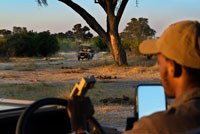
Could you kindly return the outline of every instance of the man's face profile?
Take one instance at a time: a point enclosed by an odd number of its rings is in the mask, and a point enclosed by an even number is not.
[[[169,66],[168,61],[164,55],[160,54],[157,55],[157,60],[159,64],[160,72],[161,82],[165,90],[167,96],[169,97],[173,97],[175,96],[173,88],[170,86],[170,78],[169,74],[168,67]]]

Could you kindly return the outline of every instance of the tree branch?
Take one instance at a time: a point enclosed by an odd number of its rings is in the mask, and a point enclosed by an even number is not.
[[[116,8],[118,0],[113,0],[113,4],[114,10]]]
[[[129,0],[123,0],[117,13],[116,17],[115,26],[119,27],[118,26],[120,21],[125,8]]]
[[[114,18],[114,14],[115,8],[117,6],[114,6],[113,1],[114,0],[107,0],[107,2],[108,8],[107,6],[108,10],[108,14],[112,15]]]
[[[103,8],[106,13],[107,13],[107,9],[106,0],[99,0],[99,3],[102,8]]]
[[[59,0],[59,1],[64,3],[70,7],[80,15],[88,24],[92,29],[98,33],[101,37],[105,39],[109,39],[105,31],[99,24],[94,17],[90,15],[87,11],[77,4],[75,3],[71,0]]]
[[[41,7],[43,3],[44,6],[47,6],[48,5],[47,0],[37,0],[38,3]]]

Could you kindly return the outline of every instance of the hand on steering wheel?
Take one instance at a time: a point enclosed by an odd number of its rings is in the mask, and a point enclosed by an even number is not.
[[[92,104],[89,98],[89,97],[78,96],[74,96],[69,100],[68,101],[68,116],[69,114],[71,124],[72,132],[76,132],[78,130],[83,129],[81,130],[86,130],[87,128],[87,119],[91,118],[92,117],[94,113],[94,109]]]
[[[28,107],[27,108],[21,115],[18,120],[16,128],[16,134],[25,134],[26,132],[26,128],[28,123],[27,123],[33,113],[38,109],[43,106],[48,105],[57,105],[66,106],[64,107],[68,108],[68,104],[70,105],[78,102],[74,102],[62,99],[54,98],[45,98],[47,99],[42,99],[32,104]],[[90,123],[93,129],[92,134],[94,130],[95,132],[95,134],[104,134],[104,131],[100,124],[98,123],[96,119],[92,117],[94,111],[82,117],[86,118],[84,117],[91,117],[88,119],[89,125]],[[92,103],[88,101],[86,97],[86,101],[83,101],[82,104],[86,103]],[[88,108],[87,110],[83,110],[83,112],[87,112],[88,110]],[[73,121],[70,121],[74,124],[75,123],[73,118]],[[77,107],[73,108],[73,110],[77,109],[78,105]],[[76,125],[78,126],[82,125],[80,124]],[[80,100],[75,100],[78,101],[82,101]],[[92,109],[89,110],[90,112]],[[91,106],[89,105],[88,105],[89,107]],[[86,119],[82,120],[85,121],[85,120]],[[79,111],[74,111],[77,112]],[[82,118],[81,115],[80,117]],[[84,125],[83,127],[85,127]]]

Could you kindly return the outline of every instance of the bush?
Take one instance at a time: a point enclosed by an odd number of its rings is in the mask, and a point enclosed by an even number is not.
[[[8,54],[7,51],[8,53],[8,48],[6,46],[6,42],[2,40],[0,40],[0,57],[7,57],[8,55]]]
[[[9,37],[8,36],[7,42],[8,52],[11,57],[15,56],[18,57],[28,57],[37,56],[37,50],[35,46],[35,41],[36,33],[30,32],[21,32],[23,33],[18,33],[13,35]]]
[[[55,36],[51,35],[49,31],[44,31],[46,32],[42,32],[38,34],[36,40],[37,44],[36,45],[38,50],[37,51],[40,56],[44,56],[45,57],[55,54],[59,49],[58,41],[57,40]]]
[[[51,35],[49,31],[45,31],[47,32],[36,33],[32,32],[24,32],[18,33],[8,37],[6,44],[8,51],[9,56],[24,57],[43,56],[49,56],[53,54],[59,50],[59,47],[57,39],[52,35]]]
[[[59,51],[62,52],[67,52],[72,51],[72,43],[73,45],[75,41],[73,39],[65,38],[57,38],[57,39],[59,43],[60,48]]]
[[[102,41],[100,36],[97,36],[92,39],[92,40],[96,47],[100,49],[100,51],[109,51],[108,46]]]

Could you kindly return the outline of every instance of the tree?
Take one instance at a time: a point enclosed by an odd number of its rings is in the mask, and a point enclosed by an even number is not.
[[[108,46],[113,55],[114,60],[116,65],[127,65],[127,60],[125,51],[122,46],[121,43],[120,37],[118,31],[118,26],[125,8],[129,0],[95,0],[95,2],[99,4],[103,9],[107,15],[107,31],[104,30],[101,25],[97,22],[95,18],[91,15],[84,9],[79,5],[71,0],[57,0],[61,2],[62,2],[73,9],[75,11],[82,17],[95,32],[97,32],[102,39]],[[40,5],[42,4],[47,5],[47,0],[37,0]]]
[[[103,42],[99,36],[97,36],[92,39],[92,40],[96,47],[98,47],[100,51],[108,51],[108,49],[107,45]]]
[[[8,56],[8,52],[7,54],[8,50],[6,44],[6,40],[0,38],[0,57],[7,57]]]
[[[43,56],[45,57],[49,56],[53,54],[59,50],[59,47],[58,42],[55,36],[51,35],[49,31],[43,31],[45,32],[40,32],[37,36],[36,38],[37,46],[36,48],[38,48],[37,52],[39,53],[39,56]]]
[[[8,52],[9,56],[24,57],[29,56],[27,57],[35,56],[36,50],[35,46],[34,48],[35,40],[36,33],[28,32],[23,32],[21,33],[17,33],[13,35],[8,37],[6,44],[6,45],[8,48]]]
[[[70,39],[74,40],[73,32],[69,30],[68,32],[67,30],[66,34],[65,32],[66,38],[70,38]]]
[[[4,35],[2,36],[7,37],[11,35],[13,33],[9,30],[3,29],[0,30],[0,35]]]
[[[142,17],[138,19],[134,18],[131,19],[131,22],[129,22],[124,30],[121,34],[123,45],[127,48],[135,49],[136,51],[137,53],[138,51],[138,47],[141,42],[147,39],[153,38],[155,35],[156,31],[150,27],[148,23],[148,19],[146,18],[142,18]]]
[[[43,56],[48,56],[53,54],[59,50],[59,47],[58,42],[55,36],[54,35],[50,35],[50,33],[49,31],[45,31],[45,32],[38,33],[34,32],[25,32],[17,33],[11,36],[9,36],[6,42],[6,44],[1,43],[1,51],[6,50],[9,56],[24,57]],[[5,45],[6,47],[3,46]]]
[[[27,32],[27,28],[25,27],[18,27],[14,26],[13,28],[13,32],[14,34],[23,32]]]
[[[83,27],[83,29],[81,24],[77,24],[75,25],[74,26],[72,30],[75,32],[73,34],[75,39],[81,40],[82,41],[86,41],[92,38],[93,36],[89,31],[90,29],[86,26]]]

